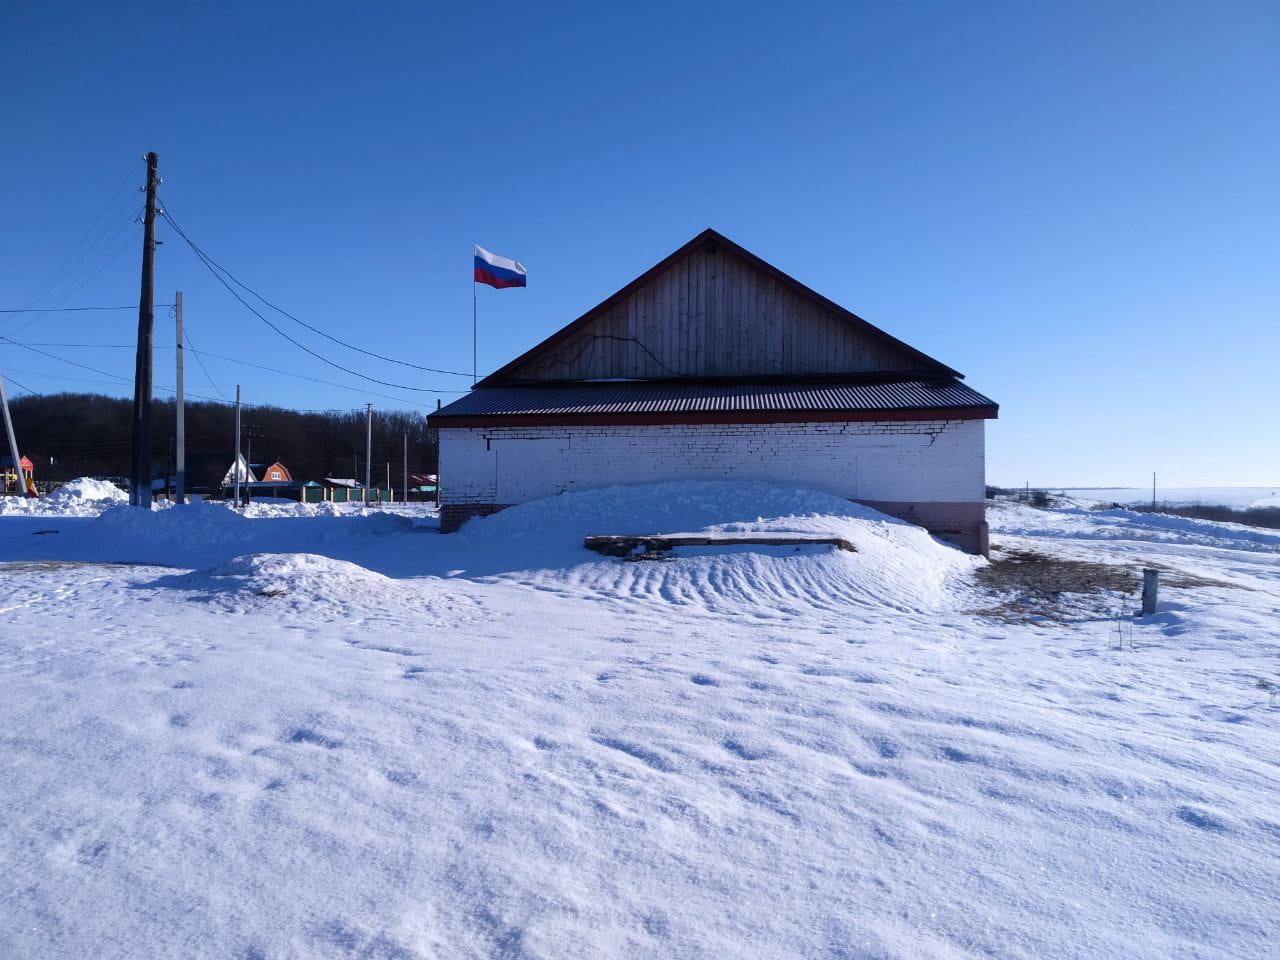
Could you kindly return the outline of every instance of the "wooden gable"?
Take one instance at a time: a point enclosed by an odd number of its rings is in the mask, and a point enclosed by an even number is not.
[[[523,382],[616,379],[799,377],[854,375],[960,376],[957,372],[864,321],[714,231],[708,229],[614,295],[481,382],[482,386]]]

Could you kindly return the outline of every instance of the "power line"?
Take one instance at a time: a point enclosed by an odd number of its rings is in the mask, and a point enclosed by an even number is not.
[[[101,210],[90,225],[46,279],[28,299],[27,303],[33,303],[38,300],[46,293],[48,288],[56,285],[54,281],[102,220],[133,176],[137,168],[142,162],[140,158],[132,164],[125,176]],[[91,246],[96,246],[96,242]]]
[[[184,338],[188,346],[196,356],[197,361],[210,385],[225,401],[230,402],[230,400],[222,391],[214,381],[207,369],[199,352],[195,348],[190,336],[189,331],[184,331]]]
[[[103,380],[40,372],[40,371],[25,370],[21,368],[6,367],[6,370],[13,370],[26,375],[55,380],[62,381],[97,384],[104,385],[116,386],[118,382],[111,380]]]
[[[425,372],[469,377],[473,374],[423,366],[376,353],[339,339],[289,313],[268,300],[238,279],[235,275],[215,261],[186,235],[169,212],[167,203],[164,215],[180,236],[223,284],[249,309],[253,309],[231,289],[220,274],[225,274],[231,281],[271,309],[317,334],[348,349],[385,361]],[[404,389],[420,389],[378,381],[332,363],[286,335],[255,310],[253,312],[292,342],[333,366],[371,381]]]
[[[38,395],[38,392],[33,390],[7,373],[6,372],[5,378],[8,382],[33,395]]]
[[[31,352],[117,380],[125,382],[131,382],[129,378],[122,376],[58,356],[48,352],[11,339],[6,336],[0,335],[0,340]]]
[[[40,342],[24,341],[21,345],[37,347],[82,348],[108,349],[107,348],[135,349],[135,344],[76,343],[54,342]],[[156,345],[156,349],[175,349],[166,345]]]
[[[44,308],[0,309],[0,314],[40,313],[67,312],[96,311],[137,310],[138,304],[118,306],[87,306]]]
[[[417,402],[398,397],[374,393],[366,390],[362,387],[356,387],[336,382],[279,369],[248,361],[239,360],[234,358],[197,350],[192,345],[191,350],[197,357],[206,356],[211,358],[255,368],[281,375],[348,390],[416,406],[423,406]],[[463,393],[467,391],[435,391],[443,393]]]
[[[53,307],[57,307],[83,289],[108,267],[118,259],[136,240],[136,234],[130,234],[120,246],[106,259],[95,265],[92,261],[86,267],[86,271],[92,270],[92,273],[83,273],[72,281],[75,285],[70,287],[53,301]],[[25,329],[37,320],[39,316],[34,316],[8,331],[10,333],[18,333]],[[120,234],[118,229],[112,240]]]

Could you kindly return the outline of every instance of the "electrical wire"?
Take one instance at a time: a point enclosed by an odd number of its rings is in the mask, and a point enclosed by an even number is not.
[[[0,309],[0,314],[41,313],[95,311],[138,310],[138,304],[118,306],[87,306],[44,308]]]
[[[437,394],[447,392],[436,389],[415,387],[371,377],[332,361],[306,346],[286,333],[255,309],[205,260],[193,244],[193,249],[205,264],[210,273],[247,309],[280,335],[303,351],[330,366],[341,371],[378,385],[418,392],[433,393]]]
[[[92,269],[91,273],[82,274],[75,282],[75,286],[70,287],[54,300],[52,305],[55,309],[83,289],[108,267],[118,259],[136,240],[136,234],[130,234],[120,246],[106,259],[96,264],[91,263],[87,269]],[[29,319],[6,332],[16,334],[24,330],[39,319],[39,313]]]
[[[295,373],[248,361],[241,360],[204,351],[197,351],[192,345],[191,350],[196,355],[198,359],[202,356],[263,370],[269,372],[324,385],[331,386],[385,399],[417,406],[424,406],[420,403],[403,398],[369,392],[360,387],[355,387],[337,382]],[[439,391],[444,392],[464,393],[467,391]]]
[[[112,344],[88,343],[42,342],[23,341],[23,345],[36,347],[85,348],[105,349],[109,348],[130,349],[135,349],[136,344]],[[175,348],[165,345],[157,344],[154,349],[173,349]]]
[[[168,210],[166,205],[164,216],[179,235],[215,275],[226,285],[220,274],[225,274],[231,281],[269,308],[311,331],[341,346],[377,359],[426,372],[467,377],[472,377],[471,373],[432,368],[385,356],[339,339],[289,313],[276,305],[239,280],[235,275],[215,261],[187,236]],[[358,376],[364,376],[342,367],[337,368]],[[320,359],[324,359],[320,355],[308,350]],[[284,335],[298,346],[302,345]],[[270,325],[270,321],[258,316]],[[400,387],[406,389],[420,389],[409,387]],[[383,383],[386,385],[397,386],[399,385]],[[384,383],[374,379],[372,382]],[[326,360],[330,365],[338,366]],[[279,329],[272,325],[279,333]]]
[[[61,357],[38,348],[29,346],[18,341],[13,340],[6,336],[0,335],[0,340],[29,351],[94,373],[128,383],[131,382],[130,378],[108,372],[100,369]]]
[[[142,160],[138,159],[131,166],[121,182],[90,225],[46,279],[28,299],[29,304],[37,301],[56,284],[55,280],[95,229],[115,203],[121,192],[133,177]]]
[[[197,361],[210,385],[226,402],[231,402],[229,397],[227,397],[214,381],[206,367],[201,356],[200,352],[196,350],[188,332],[184,330],[184,339],[187,345],[196,357]]]
[[[12,376],[5,374],[5,380],[32,395],[39,395],[38,392],[33,390]]]

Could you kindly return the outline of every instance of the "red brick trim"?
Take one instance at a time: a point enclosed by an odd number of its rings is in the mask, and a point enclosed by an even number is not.
[[[827,422],[899,422],[989,419],[998,418],[998,407],[992,405],[978,407],[878,410],[766,411],[740,411],[615,414],[512,414],[441,416],[428,416],[428,426],[437,429],[456,428],[586,426],[692,425],[725,424],[767,424]]]
[[[858,500],[858,502],[889,515],[923,527],[935,536],[955,544],[967,552],[987,556],[989,552],[989,535],[985,515],[985,501],[948,502],[934,501],[888,501]]]
[[[488,516],[504,509],[511,504],[470,503],[472,504],[462,504],[442,505],[440,509],[440,528],[442,533],[450,533],[455,531],[473,517]]]

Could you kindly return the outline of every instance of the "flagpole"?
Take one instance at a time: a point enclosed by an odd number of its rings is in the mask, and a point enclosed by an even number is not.
[[[477,381],[478,365],[478,337],[477,333],[478,329],[477,320],[477,283],[473,280],[473,387]]]

